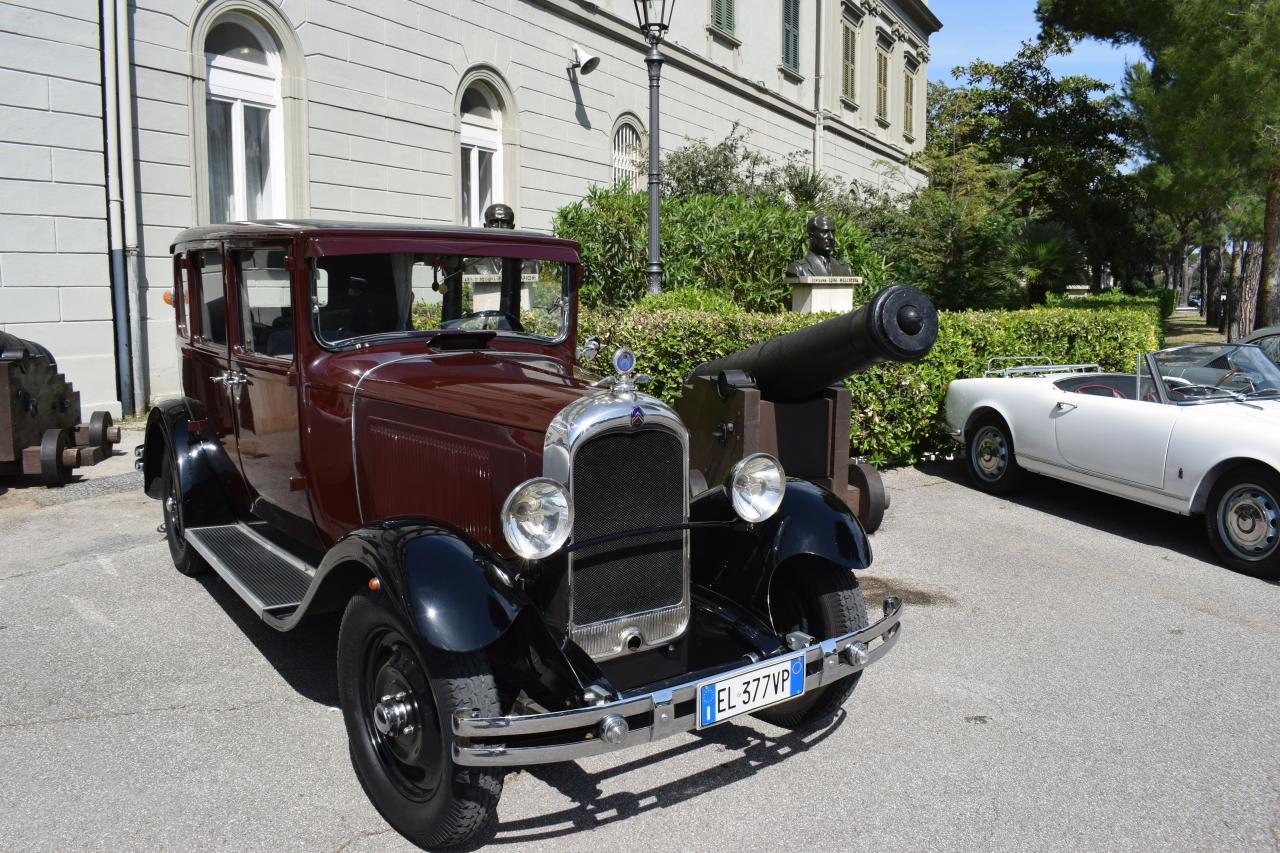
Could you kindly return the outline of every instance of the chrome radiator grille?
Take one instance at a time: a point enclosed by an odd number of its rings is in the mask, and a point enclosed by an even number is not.
[[[679,530],[632,537],[575,551],[569,560],[571,632],[576,642],[594,658],[609,657],[628,650],[627,639],[638,636],[641,648],[661,644],[681,634],[688,620],[687,532]],[[681,439],[665,429],[609,432],[584,442],[574,455],[571,485],[575,514],[573,541],[582,541],[634,529],[682,522],[687,518],[686,455]]]

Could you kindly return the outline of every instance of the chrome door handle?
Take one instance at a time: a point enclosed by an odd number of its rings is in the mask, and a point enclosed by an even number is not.
[[[1055,411],[1062,412],[1064,413],[1076,409],[1077,405],[1059,401],[1061,402],[1055,403]]]
[[[248,376],[243,371],[231,372],[229,370],[224,381],[229,385],[237,385],[246,384],[248,381]]]

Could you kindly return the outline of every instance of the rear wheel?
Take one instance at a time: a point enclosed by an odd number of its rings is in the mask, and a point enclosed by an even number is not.
[[[977,419],[966,431],[965,458],[970,479],[977,488],[993,494],[1001,494],[1013,491],[1020,486],[1025,476],[1025,472],[1016,460],[1011,432],[1003,419],[994,413],[989,413]]]
[[[1280,577],[1280,475],[1260,466],[1249,466],[1229,472],[1217,482],[1211,492],[1205,514],[1207,534],[1213,548],[1223,563],[1234,569],[1248,574],[1270,577]]]
[[[794,567],[787,575],[776,580],[771,590],[771,605],[774,615],[774,624],[780,635],[801,631],[820,640],[867,627],[868,620],[863,597],[851,570],[828,563],[815,562]],[[854,691],[861,677],[859,672],[791,700],[756,712],[755,717],[786,728],[806,727],[824,721],[834,715]]]
[[[163,528],[174,565],[180,573],[189,576],[196,576],[209,571],[209,565],[185,538],[185,523],[180,482],[180,473],[171,447],[166,446],[161,468]]]
[[[477,708],[483,716],[500,716],[498,692],[486,659],[480,653],[442,654],[433,658],[430,672],[408,629],[379,594],[360,593],[350,601],[343,616],[338,641],[338,686],[354,769],[369,799],[391,826],[415,844],[432,849],[464,844],[491,825],[504,780],[501,772],[453,764],[450,715],[457,708]]]

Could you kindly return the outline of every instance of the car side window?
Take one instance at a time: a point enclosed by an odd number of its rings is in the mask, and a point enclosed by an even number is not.
[[[293,356],[294,347],[289,274],[285,266],[286,252],[283,248],[263,248],[233,252],[239,286],[241,320],[239,345],[246,351],[262,355],[287,359]]]
[[[200,281],[200,324],[199,337],[208,342],[225,345],[228,341],[226,307],[226,299],[222,257],[220,250],[205,250],[193,254],[193,261],[199,269]]]
[[[1280,364],[1280,335],[1271,335],[1252,342],[1261,348],[1269,359],[1275,363]]]

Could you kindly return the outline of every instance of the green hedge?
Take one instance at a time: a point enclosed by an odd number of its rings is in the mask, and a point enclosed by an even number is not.
[[[768,311],[790,308],[791,289],[783,280],[788,263],[806,253],[808,212],[765,197],[699,195],[663,198],[661,209],[662,257],[665,289],[711,291],[722,295],[745,309]],[[585,199],[560,209],[555,216],[554,233],[582,244],[582,279],[580,298],[586,306],[631,306],[645,294],[647,250],[647,195],[622,188],[592,188]],[[872,249],[865,235],[851,219],[844,217],[836,219],[836,256],[848,262],[854,274],[867,279],[855,298],[866,299],[887,282],[889,271],[884,259]]]
[[[1178,291],[1170,289],[1147,290],[1136,294],[1127,294],[1117,288],[1098,294],[1076,297],[1053,293],[1047,295],[1047,303],[1052,306],[1091,309],[1110,309],[1118,307],[1139,307],[1153,305],[1158,308],[1161,318],[1168,318],[1176,308],[1179,295]]]
[[[869,457],[875,464],[915,462],[923,453],[952,449],[942,415],[946,384],[952,379],[980,375],[988,357],[1003,355],[1045,355],[1060,363],[1098,363],[1106,370],[1133,370],[1137,353],[1159,347],[1161,325],[1154,310],[1121,306],[1109,311],[1081,311],[1069,308],[1040,308],[1009,312],[992,311],[942,312],[938,340],[932,352],[919,363],[879,365],[846,381],[853,395],[851,453]],[[582,310],[579,335],[596,334],[602,343],[602,360],[616,347],[628,347],[637,353],[639,371],[654,376],[654,383],[645,390],[671,402],[678,395],[684,378],[696,365],[776,335],[795,330],[830,316],[790,313],[717,313],[679,309],[655,310],[639,307],[628,310]]]

